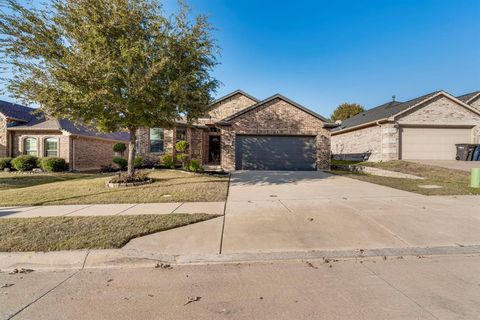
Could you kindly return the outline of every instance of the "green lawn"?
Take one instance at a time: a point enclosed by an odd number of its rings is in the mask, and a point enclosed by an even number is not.
[[[123,246],[131,239],[145,235],[211,219],[217,216],[205,214],[169,214],[167,215],[106,216],[76,217],[51,217],[29,218],[14,218],[0,219],[0,252],[29,251],[50,251],[84,249],[96,249],[119,248]]]
[[[359,164],[377,168],[411,174],[425,178],[425,180],[418,180],[398,178],[383,177],[367,174],[360,174],[349,172],[334,170],[331,172],[344,176],[364,181],[378,184],[394,188],[426,195],[475,195],[480,194],[480,189],[469,188],[470,176],[469,172],[455,170],[415,163],[404,161],[390,161],[377,163],[369,162],[364,162]],[[421,185],[435,185],[443,187],[439,189],[425,189],[418,186]]]
[[[216,201],[225,201],[228,187],[228,177],[199,174],[192,174],[175,170],[151,170],[148,175],[154,180],[153,184],[127,188],[106,188],[105,183],[111,175],[97,174],[78,174],[74,173],[52,174],[28,174],[0,173],[0,206],[52,205],[57,204],[85,204],[171,202]]]

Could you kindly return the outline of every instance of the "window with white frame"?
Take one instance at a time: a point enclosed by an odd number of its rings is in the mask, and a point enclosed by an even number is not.
[[[149,136],[150,146],[150,152],[155,153],[159,153],[164,151],[164,129],[162,128],[150,128]]]
[[[59,143],[58,138],[47,138],[45,139],[44,148],[44,156],[47,157],[54,157],[58,156],[58,151]]]
[[[24,154],[29,155],[37,156],[38,152],[37,139],[35,138],[29,137],[24,139]]]

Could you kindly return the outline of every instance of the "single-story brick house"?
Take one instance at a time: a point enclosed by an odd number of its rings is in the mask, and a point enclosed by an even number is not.
[[[175,155],[174,145],[176,141],[185,140],[190,143],[189,154],[190,158],[200,160],[203,166],[213,166],[227,171],[236,170],[309,170],[330,169],[330,129],[335,126],[323,117],[293,101],[279,94],[274,95],[261,101],[239,89],[211,103],[209,112],[193,124],[178,122],[176,128],[141,128],[138,132],[137,151],[138,155],[155,160],[165,153]]]
[[[113,145],[119,142],[128,142],[129,134],[124,132],[110,133],[100,133],[93,129],[79,125],[65,119],[60,120],[47,118],[41,113],[35,113],[35,109],[24,106],[3,101],[0,101],[0,157],[14,157],[24,154],[34,155],[40,157],[56,156],[64,158],[68,164],[70,170],[92,170],[97,169],[101,166],[111,164],[114,156]]]
[[[454,160],[456,153],[455,143],[480,143],[480,92],[455,97],[444,91],[437,91],[405,102],[391,101],[345,120],[336,128],[332,130],[331,146],[334,159],[357,160],[364,157],[371,161],[408,160],[423,159],[446,160]]]

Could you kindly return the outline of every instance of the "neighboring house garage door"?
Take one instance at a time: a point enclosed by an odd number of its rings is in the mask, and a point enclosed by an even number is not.
[[[471,143],[472,137],[472,132],[471,128],[413,128],[401,128],[401,159],[407,160],[418,159],[443,160],[455,160],[456,150],[455,144],[462,143]]]
[[[305,136],[267,136],[237,135],[235,148],[236,152],[235,157],[237,170],[316,170],[316,154],[315,137]]]

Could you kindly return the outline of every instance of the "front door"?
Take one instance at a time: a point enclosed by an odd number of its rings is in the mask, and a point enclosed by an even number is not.
[[[221,150],[220,141],[220,136],[209,136],[209,149],[208,162],[214,164],[219,164],[220,162],[220,148]]]

